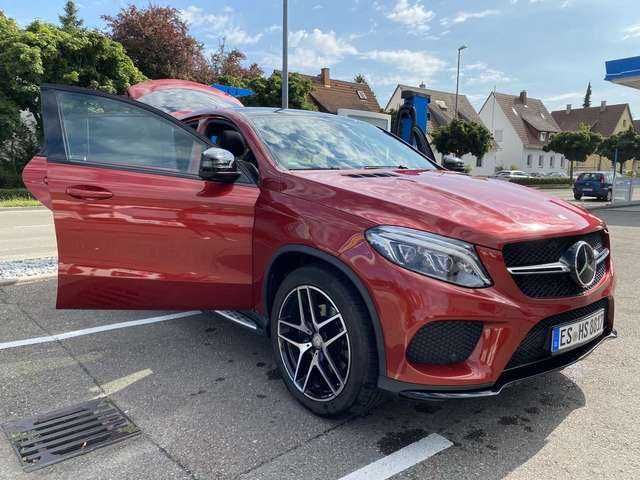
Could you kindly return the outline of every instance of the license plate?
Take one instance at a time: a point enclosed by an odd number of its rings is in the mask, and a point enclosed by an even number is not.
[[[590,192],[594,190],[591,188],[583,188],[583,192]]]
[[[557,353],[574,348],[586,343],[602,334],[604,329],[605,310],[601,309],[574,322],[553,327],[552,332],[551,353]]]

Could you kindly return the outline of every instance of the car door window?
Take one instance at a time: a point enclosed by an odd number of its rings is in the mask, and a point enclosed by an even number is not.
[[[111,165],[183,173],[197,173],[197,163],[193,160],[199,157],[206,144],[179,126],[160,116],[130,103],[95,95],[74,92],[58,91],[57,96],[58,109],[60,116],[65,154],[68,161],[92,164]]]

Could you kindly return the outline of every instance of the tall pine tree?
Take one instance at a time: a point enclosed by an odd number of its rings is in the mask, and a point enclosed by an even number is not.
[[[590,82],[589,81],[588,85],[584,99],[583,106],[583,108],[587,108],[591,106],[591,98],[592,90]]]
[[[68,0],[65,5],[64,10],[64,14],[59,16],[59,20],[63,29],[68,30],[76,28],[80,28],[83,24],[83,20],[78,17],[78,8],[73,0]]]

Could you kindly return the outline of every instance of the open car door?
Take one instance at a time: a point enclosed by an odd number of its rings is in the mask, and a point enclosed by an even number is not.
[[[59,257],[58,308],[161,309],[250,309],[252,296],[252,236],[255,204],[260,191],[252,180],[242,174],[235,183],[220,183],[202,180],[197,174],[202,151],[212,145],[205,138],[167,114],[149,106],[124,98],[72,87],[45,85],[41,88],[45,136],[46,174],[56,231]]]

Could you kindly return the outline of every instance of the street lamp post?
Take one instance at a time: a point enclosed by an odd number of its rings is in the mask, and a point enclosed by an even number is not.
[[[455,118],[459,117],[458,116],[458,103],[459,83],[460,67],[461,51],[467,48],[467,45],[463,45],[458,48],[457,69],[456,89],[455,100]]]
[[[282,27],[283,33],[283,41],[282,64],[282,90],[281,94],[282,98],[282,109],[288,109],[288,0],[283,0],[283,23]]]

